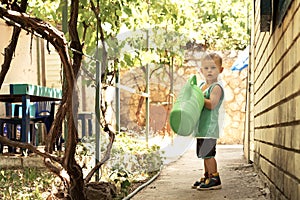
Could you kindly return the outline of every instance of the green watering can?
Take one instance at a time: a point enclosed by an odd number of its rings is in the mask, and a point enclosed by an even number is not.
[[[183,136],[189,136],[193,132],[198,121],[202,110],[204,105],[204,96],[201,90],[197,85],[196,75],[193,75],[183,87],[180,92],[172,108],[169,119],[170,121],[170,125],[173,131],[177,134]]]

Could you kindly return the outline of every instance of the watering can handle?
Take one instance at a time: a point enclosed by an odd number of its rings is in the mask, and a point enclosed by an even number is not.
[[[193,75],[190,79],[190,84],[193,85],[197,85],[197,80],[196,75]]]

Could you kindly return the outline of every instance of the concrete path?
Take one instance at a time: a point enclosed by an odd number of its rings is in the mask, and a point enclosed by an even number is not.
[[[197,158],[195,154],[195,143],[177,161],[170,163],[164,167],[160,175],[157,179],[131,198],[134,200],[180,200],[217,199],[215,200],[224,199],[248,200],[255,199],[269,199],[269,189],[264,187],[257,174],[254,170],[252,165],[247,164],[243,156],[243,145],[217,145],[217,157],[218,167],[222,183],[222,190],[206,191],[199,191],[191,188],[191,186],[203,173],[203,160]]]

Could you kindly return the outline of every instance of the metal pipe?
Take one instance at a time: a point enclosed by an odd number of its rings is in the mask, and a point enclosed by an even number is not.
[[[163,164],[160,168],[160,171],[159,169],[158,173],[145,183],[140,186],[127,196],[121,200],[127,200],[131,198],[135,195],[141,190],[145,187],[152,183],[160,174],[163,167]]]

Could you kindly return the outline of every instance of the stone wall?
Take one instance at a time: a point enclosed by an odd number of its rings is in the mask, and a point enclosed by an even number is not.
[[[243,70],[240,72],[231,70],[230,68],[237,57],[238,52],[234,51],[218,53],[223,57],[224,70],[222,74],[222,78],[225,88],[225,93],[226,97],[224,105],[226,113],[224,128],[224,132],[219,140],[219,143],[226,144],[241,144],[243,140],[245,112],[246,82],[247,70]],[[150,127],[153,133],[167,133],[172,134],[172,133],[168,125],[168,118],[172,103],[172,95],[170,95],[171,79],[171,75],[169,66],[151,66],[150,70],[152,74],[150,78]],[[145,79],[144,74],[141,68],[121,72],[121,84],[134,89],[135,91],[121,90],[121,127],[125,127],[129,129],[143,130],[145,123],[145,100],[137,91],[144,91],[145,85]],[[198,82],[202,79],[197,66],[200,57],[199,52],[190,52],[187,56],[187,60],[183,67],[174,67],[173,83],[174,91],[174,95],[175,99],[181,88],[192,74],[196,74]],[[140,114],[137,114],[139,103],[142,107]]]

